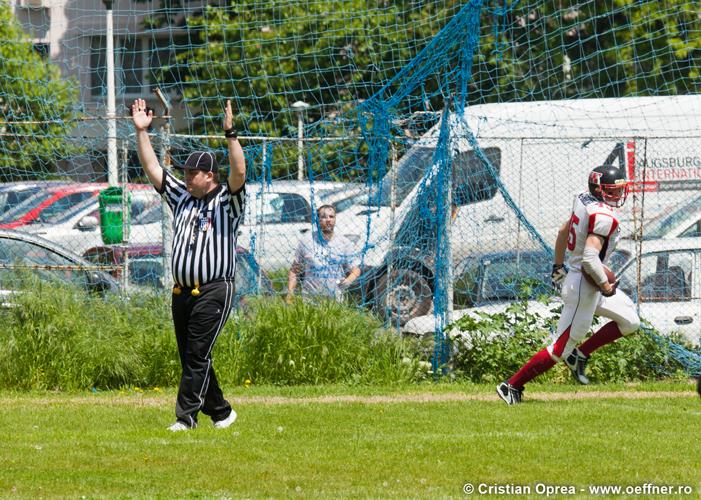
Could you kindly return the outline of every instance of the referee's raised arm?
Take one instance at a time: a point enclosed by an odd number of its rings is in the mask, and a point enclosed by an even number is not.
[[[153,149],[148,133],[148,129],[153,119],[153,110],[147,110],[145,99],[136,99],[132,106],[132,118],[136,131],[137,151],[140,162],[151,183],[153,184],[157,191],[161,192],[164,172]]]
[[[245,182],[246,172],[245,157],[241,146],[238,140],[236,131],[233,127],[233,114],[231,106],[231,100],[226,100],[225,115],[223,126],[228,147],[230,170],[227,181],[230,192],[235,193],[243,186]]]

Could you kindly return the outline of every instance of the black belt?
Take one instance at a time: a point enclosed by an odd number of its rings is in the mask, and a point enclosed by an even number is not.
[[[200,295],[200,287],[212,284],[224,282],[229,278],[217,278],[201,285],[196,283],[195,287],[187,287],[178,285],[174,285],[172,291],[173,295],[180,295],[184,291],[190,290],[190,294],[193,296],[197,296]]]

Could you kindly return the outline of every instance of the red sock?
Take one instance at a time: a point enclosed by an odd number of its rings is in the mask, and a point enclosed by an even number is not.
[[[623,336],[617,324],[613,321],[606,324],[580,346],[579,349],[585,356],[589,356],[593,352],[599,348],[616,340]]]
[[[546,348],[537,353],[514,375],[508,380],[508,383],[517,388],[521,388],[529,381],[553,367],[556,363],[551,357]]]

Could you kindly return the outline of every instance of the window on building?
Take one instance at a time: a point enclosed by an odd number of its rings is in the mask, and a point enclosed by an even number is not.
[[[91,48],[90,55],[91,59],[90,64],[91,73],[90,84],[90,93],[94,96],[106,95],[106,42],[105,37],[93,37],[91,41]]]
[[[21,8],[16,10],[15,14],[23,29],[32,39],[47,39],[51,25],[51,13],[50,9],[43,7],[32,7],[30,8]]]
[[[177,56],[185,51],[189,48],[189,38],[185,35],[172,37],[151,39],[151,43],[153,48],[150,52],[149,67],[149,79],[152,86],[159,85],[172,85],[184,81],[186,63],[177,61]]]
[[[145,40],[134,37],[129,37],[121,40],[120,53],[120,63],[121,85],[117,86],[121,90],[119,94],[142,94],[145,81],[144,60],[144,56]]]
[[[177,37],[157,38],[128,36],[130,37],[115,37],[115,87],[117,95],[141,95],[151,87],[158,85],[175,84],[184,80],[184,64],[177,61],[177,55],[188,48],[188,39],[185,35]],[[106,95],[106,40],[104,36],[92,38],[91,45],[91,79],[90,83],[91,95],[96,96]]]
[[[139,94],[143,92],[145,70],[144,66],[145,56],[145,40],[137,37],[122,37],[115,39],[114,45],[115,83],[116,93],[121,95],[126,94]],[[104,36],[92,38],[91,51],[91,95],[95,96],[106,95],[106,40]]]

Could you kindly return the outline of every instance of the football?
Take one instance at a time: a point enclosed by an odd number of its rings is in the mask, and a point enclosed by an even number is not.
[[[604,270],[610,284],[614,284],[617,280],[616,276],[611,270],[611,269],[604,265]],[[598,288],[598,286],[590,276],[588,275],[584,269],[582,269],[582,274],[589,283]]]

